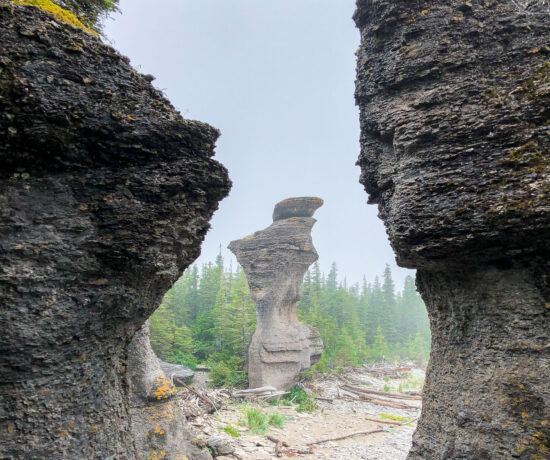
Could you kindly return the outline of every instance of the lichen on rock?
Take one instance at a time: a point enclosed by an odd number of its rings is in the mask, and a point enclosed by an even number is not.
[[[177,392],[171,377],[164,374],[159,361],[150,344],[149,326],[148,320],[134,336],[130,345],[127,376],[129,384],[130,416],[131,438],[137,452],[137,458],[148,458],[153,451],[161,458],[170,459],[187,456],[195,460],[208,460],[212,458],[207,449],[192,442],[195,437],[194,429],[187,423],[184,408],[184,404]]]
[[[358,0],[355,21],[361,33],[361,46],[357,54],[356,100],[360,110],[361,135],[360,174],[371,203],[377,203],[399,265],[417,269],[417,285],[429,311],[432,334],[432,348],[423,400],[423,410],[409,459],[545,458],[550,447],[550,346],[550,160],[548,53],[545,47],[550,39],[549,15],[534,3],[529,12],[519,11],[514,2],[484,1],[410,2],[403,0]]]
[[[231,187],[224,167],[212,159],[218,131],[203,123],[183,119],[162,94],[128,64],[129,60],[84,31],[53,21],[49,14],[35,7],[0,3],[0,243],[0,321],[4,328],[0,341],[0,458],[142,458],[132,439],[127,369],[130,340],[160,303],[164,293],[198,255],[212,215]]]

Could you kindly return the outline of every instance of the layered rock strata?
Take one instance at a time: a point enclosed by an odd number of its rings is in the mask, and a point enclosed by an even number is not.
[[[409,459],[546,459],[550,450],[550,192],[550,19],[542,2],[475,1],[413,2],[402,0],[358,0],[355,21],[362,34],[357,66],[356,101],[360,108],[361,136],[361,180],[384,222],[399,265],[418,269],[417,285],[428,308],[432,333],[432,348],[423,401],[423,412],[415,434]]]
[[[230,186],[226,170],[211,158],[218,131],[206,124],[184,120],[157,89],[129,66],[128,60],[83,31],[58,23],[40,9],[2,3],[0,7],[0,252],[0,322],[3,326],[0,341],[0,458],[146,458],[154,453],[137,451],[132,435],[127,367],[130,340],[161,301],[162,296],[198,254],[211,217]]]
[[[318,332],[315,328],[299,322],[296,315],[296,303],[300,299],[303,277],[309,266],[319,258],[312,242],[311,230],[316,220],[311,217],[324,202],[319,198],[303,197],[284,200],[276,205],[273,216],[274,221],[271,226],[250,236],[231,242],[229,247],[245,271],[257,314],[257,325],[248,349],[248,379],[250,388],[265,386],[274,386],[279,389],[287,389],[294,385],[298,375],[320,359],[323,346]]]

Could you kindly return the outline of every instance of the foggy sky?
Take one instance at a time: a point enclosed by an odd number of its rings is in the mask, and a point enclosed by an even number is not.
[[[114,47],[127,56],[140,72],[153,74],[156,78],[154,85],[162,90],[184,117],[204,121],[221,130],[222,135],[217,144],[216,159],[228,168],[233,187],[230,196],[221,202],[203,246],[199,263],[213,261],[221,247],[227,262],[232,256],[226,248],[231,240],[240,238],[270,225],[274,203],[291,196],[320,196],[326,203],[316,213],[313,240],[320,257],[321,269],[327,273],[333,260],[337,262],[341,280],[345,275],[349,283],[360,281],[364,274],[369,282],[390,263],[399,291],[406,275],[415,272],[397,267],[381,221],[377,217],[377,207],[366,204],[367,196],[359,182],[359,168],[355,165],[359,152],[358,109],[354,105],[355,53],[359,43],[359,34],[352,22],[355,0],[156,0],[120,0],[120,13],[105,22],[105,35]]]

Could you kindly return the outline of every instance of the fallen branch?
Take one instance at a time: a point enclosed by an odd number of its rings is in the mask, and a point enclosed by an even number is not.
[[[418,407],[400,403],[384,400],[374,398],[364,395],[358,395],[359,399],[366,401],[372,404],[404,410],[418,410]]]
[[[390,393],[376,390],[366,389],[360,388],[347,384],[342,386],[342,389],[353,392],[354,393],[358,392],[366,394],[372,394],[389,398],[397,399],[416,400],[422,400],[422,396],[415,396],[411,395]]]
[[[286,441],[280,440],[272,436],[267,435],[266,438],[276,444],[282,443],[280,444],[285,447],[290,447],[288,443]]]
[[[281,453],[286,455],[289,456],[295,456],[293,455],[288,455],[291,454],[312,455],[314,452],[311,450],[295,448],[291,448],[286,450],[281,450]]]
[[[275,387],[271,386],[265,386],[263,387],[254,388],[252,389],[238,390],[234,392],[234,396],[235,396],[258,395],[260,395],[258,394],[265,395],[264,394],[276,392],[277,390]]]
[[[287,394],[288,394],[288,392],[282,391],[278,391],[271,394],[268,394],[264,396],[258,396],[258,400],[259,399],[264,402],[273,398],[275,398],[283,396]]]
[[[218,409],[214,403],[208,398],[202,395],[194,389],[176,377],[175,380],[177,380],[180,385],[184,387],[198,397],[203,401],[213,407],[216,412]]]
[[[313,399],[317,400],[324,401],[332,403],[334,402],[334,399],[332,398],[316,397]]]
[[[355,391],[348,389],[344,391],[350,392],[354,394],[361,400],[363,400],[373,404],[405,410],[415,410],[419,409],[418,407],[392,401],[375,398],[362,393],[362,392]]]
[[[379,429],[375,430],[357,432],[346,435],[333,438],[329,438],[317,441],[307,443],[307,445],[316,445],[328,442],[341,440],[357,436],[374,434],[375,433],[383,432],[385,430]]]

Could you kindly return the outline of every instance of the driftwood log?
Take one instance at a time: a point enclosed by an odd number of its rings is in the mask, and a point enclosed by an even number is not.
[[[376,390],[366,389],[360,388],[346,384],[341,387],[343,389],[354,393],[369,394],[381,396],[388,398],[396,399],[415,400],[422,400],[421,396],[412,395],[404,394],[399,394],[380,391]]]

